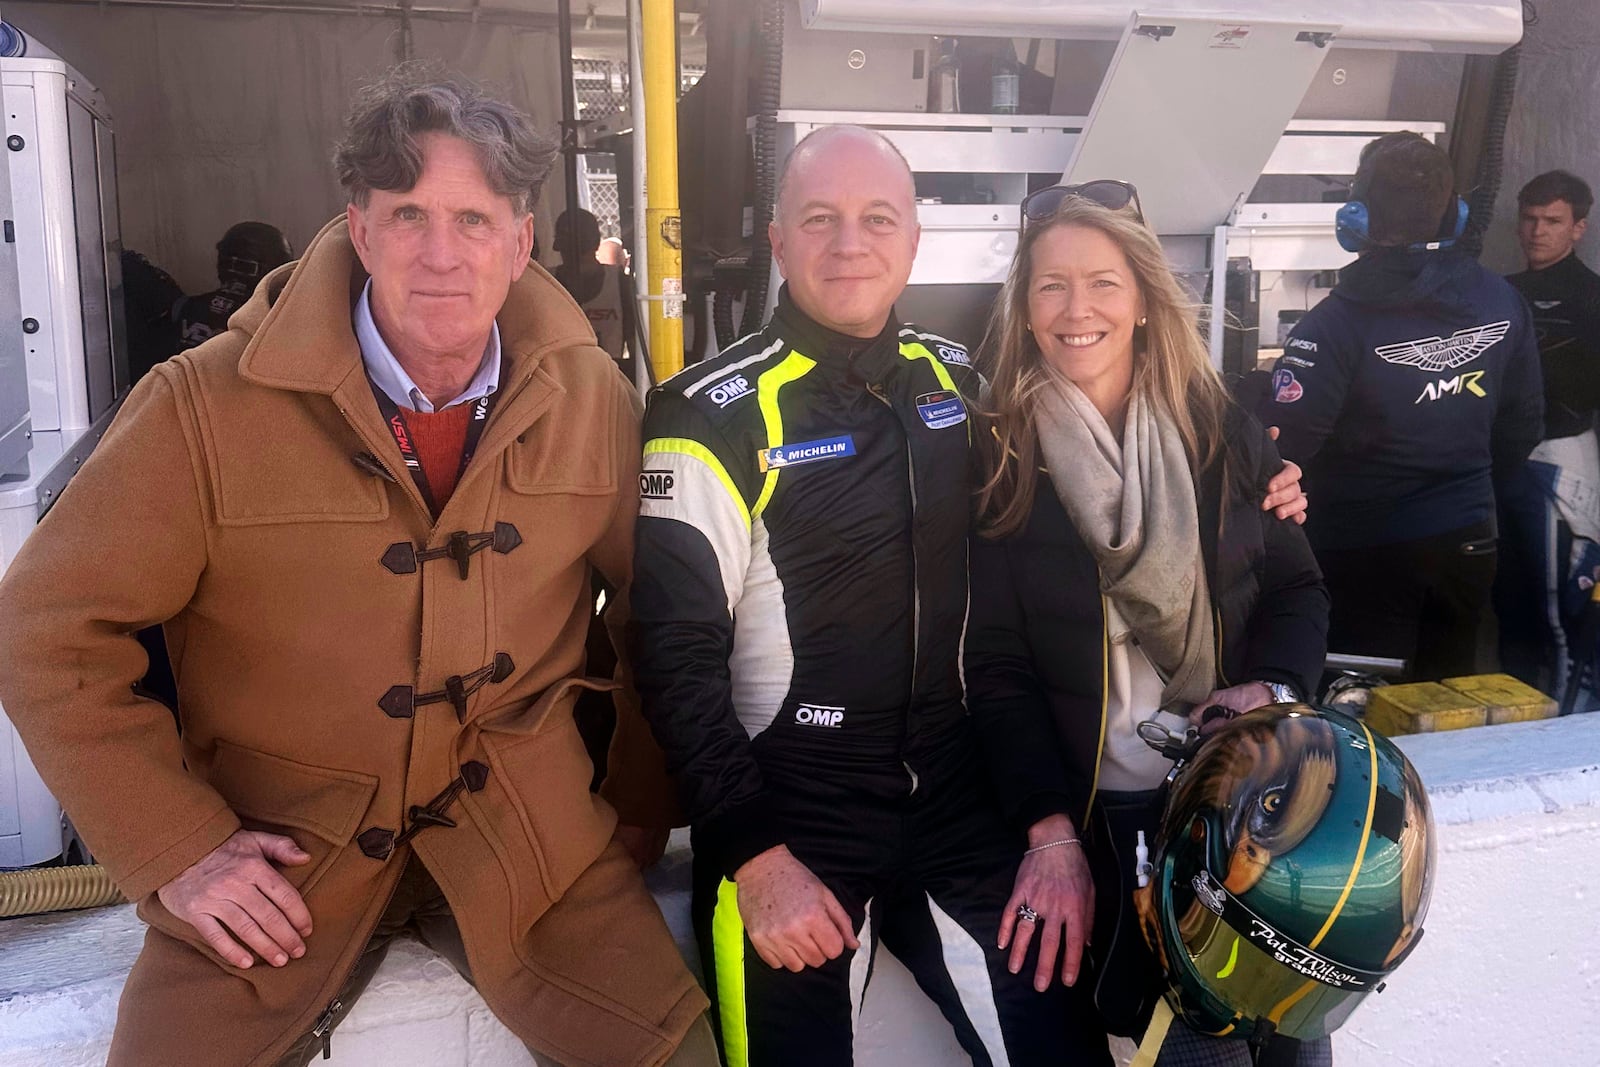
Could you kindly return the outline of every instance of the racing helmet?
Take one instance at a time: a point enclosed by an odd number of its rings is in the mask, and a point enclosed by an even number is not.
[[[264,222],[248,221],[236,224],[226,232],[217,245],[217,271],[221,282],[237,281],[252,284],[272,270],[294,258],[292,247],[283,233],[276,227]]]
[[[1389,740],[1341,712],[1298,704],[1279,704],[1243,715],[1214,733],[1176,773],[1156,843],[1149,886],[1135,892],[1141,924],[1167,975],[1166,997],[1175,1014],[1197,1031],[1263,1041],[1274,1033],[1305,1040],[1330,1034],[1401,964],[1421,938],[1436,859],[1428,797],[1412,765]]]

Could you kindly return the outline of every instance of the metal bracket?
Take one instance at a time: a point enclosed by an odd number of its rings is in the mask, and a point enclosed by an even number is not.
[[[1176,27],[1171,25],[1155,25],[1140,25],[1134,28],[1132,32],[1137,36],[1145,36],[1155,41],[1174,35]]]
[[[1305,31],[1298,34],[1296,38],[1296,42],[1310,43],[1319,48],[1326,48],[1335,37],[1332,32],[1312,31]]]

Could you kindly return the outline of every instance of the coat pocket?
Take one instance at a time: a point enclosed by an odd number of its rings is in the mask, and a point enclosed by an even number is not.
[[[507,454],[507,483],[514,492],[526,495],[564,494],[586,496],[609,494],[617,489],[617,460],[614,454],[614,412],[594,413],[587,424],[574,426],[571,420],[542,419],[522,435]]]
[[[313,858],[304,865],[279,869],[286,879],[305,897],[341,849],[351,841],[377,789],[378,777],[357,772],[333,770],[305,764],[219,739],[211,767],[210,782],[240,818],[244,828],[289,836]]]
[[[302,897],[306,898],[353,836],[379,785],[376,776],[316,767],[219,739],[211,765],[210,784],[221,794],[240,819],[243,828],[288,836],[311,857],[300,866],[275,868]],[[220,965],[231,969],[190,924],[170,914],[154,892],[138,904],[139,917],[154,928],[197,949]]]
[[[517,918],[528,923],[552,903],[595,861],[610,840],[617,819],[612,808],[589,790],[594,769],[571,713],[578,689],[598,687],[579,679],[568,679],[546,693],[538,704],[545,705],[536,730],[528,735],[490,731],[478,737],[491,769],[484,791],[474,799],[484,819],[492,824],[498,838],[516,854],[505,858],[518,877],[520,906],[535,909]]]

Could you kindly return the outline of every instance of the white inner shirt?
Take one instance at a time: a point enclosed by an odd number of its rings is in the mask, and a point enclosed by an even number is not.
[[[1139,723],[1153,719],[1180,735],[1189,726],[1186,717],[1158,710],[1165,684],[1110,600],[1106,600],[1108,663],[1106,683],[1106,724],[1099,776],[1099,789],[1115,791],[1141,791],[1157,788],[1173,765],[1136,734]]]

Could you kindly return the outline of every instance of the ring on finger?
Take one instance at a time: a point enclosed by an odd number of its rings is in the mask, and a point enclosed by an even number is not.
[[[1026,903],[1023,903],[1018,906],[1016,913],[1019,920],[1033,923],[1037,923],[1039,915],[1034,909]]]

